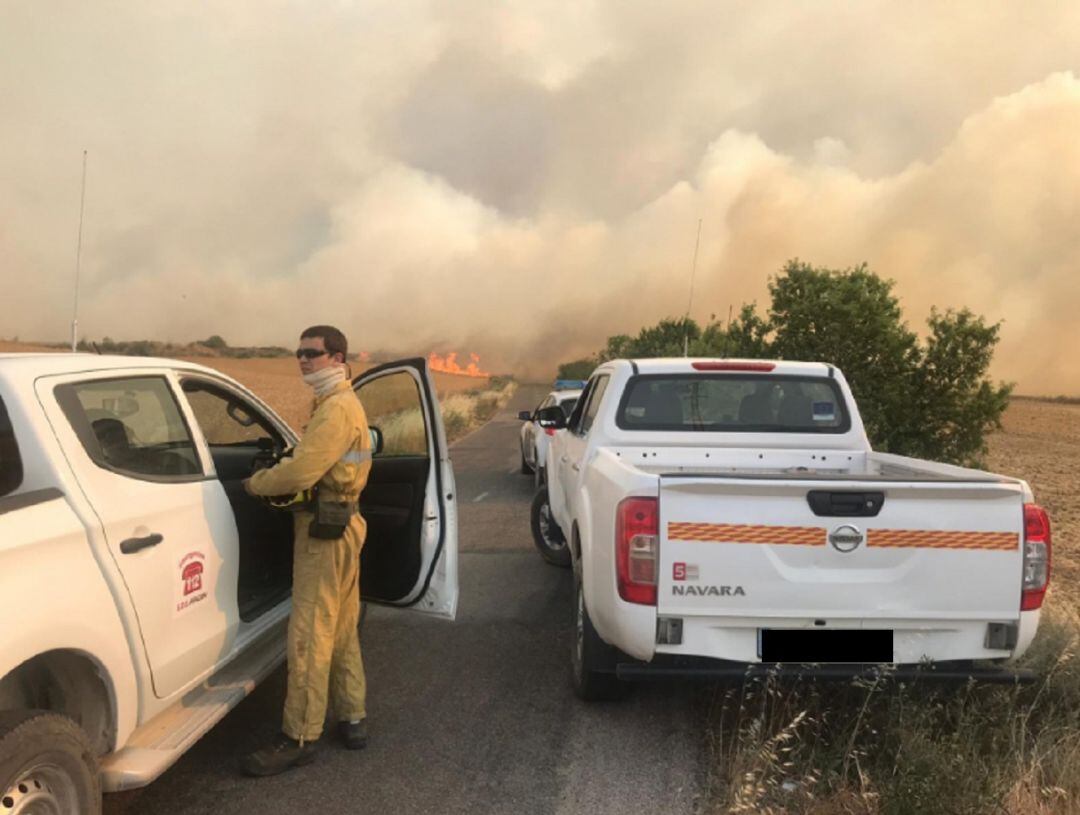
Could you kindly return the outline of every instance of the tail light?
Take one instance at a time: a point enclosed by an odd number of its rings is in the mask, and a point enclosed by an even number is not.
[[[1051,528],[1048,515],[1042,507],[1034,504],[1024,504],[1023,585],[1021,611],[1034,610],[1041,608],[1049,584],[1051,564]]]
[[[551,437],[555,436],[556,432],[557,431],[553,428],[547,427],[549,428],[544,428],[545,434],[550,437]]]
[[[659,545],[658,526],[658,498],[635,497],[623,500],[617,507],[616,528],[616,560],[618,589],[620,597],[627,602],[646,605],[656,605]]]
[[[775,363],[763,362],[740,362],[718,361],[701,361],[690,363],[695,370],[704,371],[729,371],[752,372],[772,372],[775,368]]]

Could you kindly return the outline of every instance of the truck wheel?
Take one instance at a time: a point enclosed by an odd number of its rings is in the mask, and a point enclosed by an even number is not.
[[[539,488],[533,500],[530,511],[531,529],[534,542],[542,557],[548,563],[565,568],[571,566],[571,552],[566,540],[550,512],[547,486]]]
[[[101,815],[101,789],[96,758],[87,737],[81,728],[68,717],[40,710],[0,712],[0,813],[11,815],[45,813],[49,815]]]
[[[520,472],[527,475],[529,474],[533,474],[534,470],[528,463],[522,449],[521,456],[521,466]]]
[[[618,680],[614,672],[614,667],[617,651],[602,641],[593,627],[585,604],[581,576],[575,574],[574,625],[572,648],[572,679],[575,695],[586,701],[603,701],[620,699],[626,692],[626,684]]]

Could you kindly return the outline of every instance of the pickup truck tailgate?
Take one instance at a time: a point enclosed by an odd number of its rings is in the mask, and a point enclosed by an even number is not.
[[[660,615],[859,619],[1015,620],[1019,617],[1022,571],[1023,493],[1019,482],[881,482],[690,476],[661,476],[659,501],[660,545],[657,609]],[[874,517],[826,516],[815,514],[807,497],[812,490],[837,494],[882,493],[885,500]]]

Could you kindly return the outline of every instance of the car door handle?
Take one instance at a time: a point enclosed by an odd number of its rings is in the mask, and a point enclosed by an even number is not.
[[[580,471],[580,467],[578,464],[574,464],[572,465],[571,465],[573,470],[576,471]]]
[[[155,546],[161,543],[164,539],[162,535],[157,533],[153,533],[145,537],[137,538],[131,538],[123,540],[120,545],[120,549],[123,554],[130,554],[135,553],[143,549]]]
[[[569,458],[565,455],[560,457],[560,461],[563,463],[567,463],[568,459]]]

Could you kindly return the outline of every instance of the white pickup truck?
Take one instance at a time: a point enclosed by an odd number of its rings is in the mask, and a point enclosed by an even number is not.
[[[0,812],[97,813],[104,791],[136,787],[154,780],[284,660],[291,585],[292,517],[248,496],[241,486],[257,460],[294,445],[298,437],[271,409],[240,384],[207,367],[171,360],[67,354],[0,355],[0,704]],[[360,504],[369,532],[362,556],[363,599],[453,618],[457,601],[457,542],[454,480],[436,397],[423,358],[384,364],[355,378],[353,385],[368,411],[378,451]]]
[[[769,671],[845,676],[887,668],[895,674],[932,673],[944,677],[1017,678],[1017,674],[981,661],[1006,661],[1022,655],[1035,635],[1050,570],[1050,522],[1023,480],[872,451],[844,375],[831,365],[780,361],[672,359],[607,362],[595,371],[568,421],[557,408],[540,412],[540,424],[559,430],[550,441],[548,490],[551,514],[570,545],[575,579],[576,630],[572,659],[575,690],[585,699],[618,695],[622,679],[667,675],[734,677]]]

